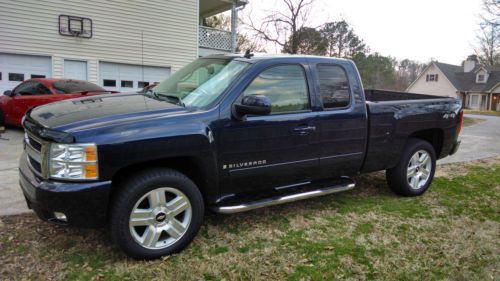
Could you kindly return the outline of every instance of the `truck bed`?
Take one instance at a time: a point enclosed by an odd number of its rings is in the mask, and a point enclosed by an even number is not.
[[[440,149],[436,151],[438,159],[448,155],[456,138],[457,116],[461,108],[461,101],[455,98],[380,90],[365,90],[367,114],[369,122],[367,151],[363,171],[366,172],[380,170],[395,166],[399,160],[400,156],[408,138],[412,136],[412,132],[419,132],[419,137],[426,139]],[[427,136],[434,136],[437,130],[439,138],[435,139]]]

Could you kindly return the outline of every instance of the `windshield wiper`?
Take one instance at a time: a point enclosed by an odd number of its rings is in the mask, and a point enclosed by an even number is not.
[[[177,96],[166,93],[157,92],[155,91],[151,91],[154,97],[158,99],[165,100],[163,101],[171,102],[171,100],[175,100],[174,104],[179,105],[183,107],[186,107],[181,98]],[[166,99],[162,99],[162,97],[168,98]]]

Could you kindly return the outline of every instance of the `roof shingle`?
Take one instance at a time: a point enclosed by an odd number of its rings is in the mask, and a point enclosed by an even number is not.
[[[463,67],[455,65],[448,64],[437,62],[433,63],[438,67],[457,90],[464,92],[487,92],[491,90],[496,85],[500,82],[500,67],[485,67],[489,73],[488,79],[486,83],[476,83],[476,72],[481,66],[476,66],[472,71],[468,72],[463,72]]]

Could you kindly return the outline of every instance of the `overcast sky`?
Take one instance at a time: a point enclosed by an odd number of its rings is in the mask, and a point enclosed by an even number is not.
[[[473,52],[472,46],[475,42],[475,36],[480,20],[479,15],[482,11],[481,0],[316,0],[312,12],[312,26],[319,25],[330,20],[346,19],[354,29],[356,34],[362,38],[370,48],[371,52],[378,52],[384,55],[388,55],[401,59],[407,58],[427,63],[431,58],[445,63],[458,64]],[[249,7],[245,7],[245,12],[252,11],[252,15],[266,15],[265,11],[278,7],[281,0],[249,0]],[[269,51],[280,51],[280,48],[269,48]]]

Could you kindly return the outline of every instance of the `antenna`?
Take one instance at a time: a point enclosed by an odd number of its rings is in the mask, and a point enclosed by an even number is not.
[[[252,51],[249,49],[247,49],[244,55],[245,58],[249,59],[254,56],[254,54],[250,52]]]
[[[143,83],[144,81],[144,43],[143,34],[143,30],[141,30],[141,64],[142,78]]]

